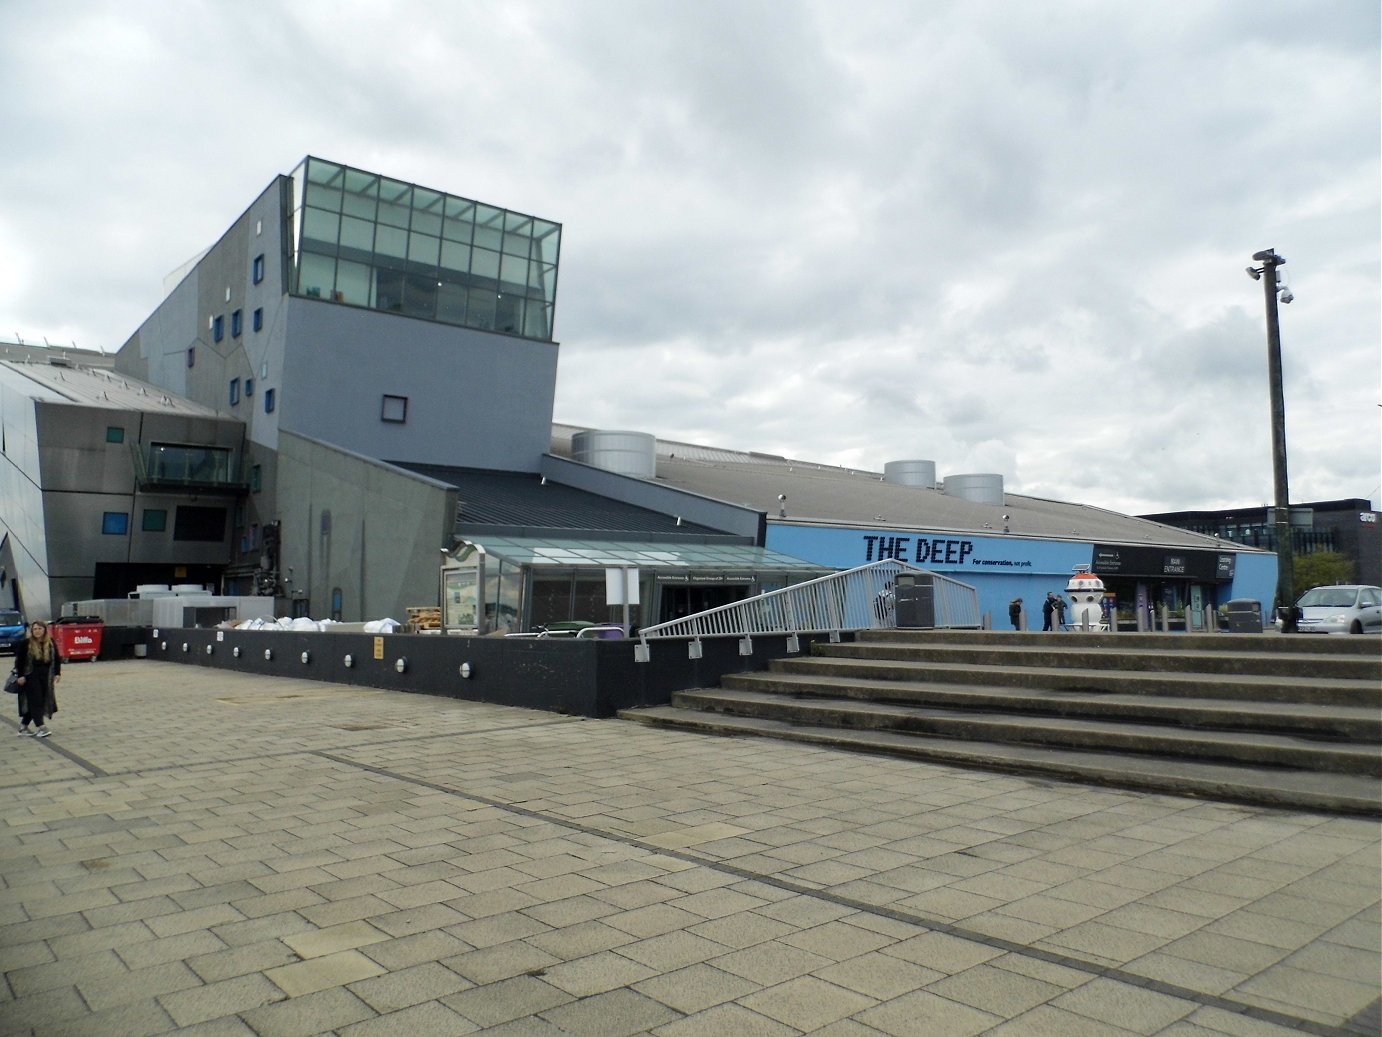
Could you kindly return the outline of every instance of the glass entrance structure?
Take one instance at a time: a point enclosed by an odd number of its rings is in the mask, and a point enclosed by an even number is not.
[[[561,233],[560,224],[309,156],[293,173],[291,294],[551,342]]]

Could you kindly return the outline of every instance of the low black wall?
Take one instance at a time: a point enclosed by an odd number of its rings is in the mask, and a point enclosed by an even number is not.
[[[635,640],[529,638],[475,638],[417,634],[371,634],[166,628],[148,632],[147,657],[152,660],[236,671],[258,675],[288,677],[436,695],[591,717],[607,717],[626,707],[666,704],[675,690],[716,686],[724,673],[764,670],[772,659],[787,655],[785,637],[756,638],[751,656],[741,656],[737,638],[705,639],[701,659],[689,659],[686,642],[652,642],[650,662],[635,663]],[[462,664],[468,664],[470,677],[461,677]],[[803,652],[812,639],[801,636]]]

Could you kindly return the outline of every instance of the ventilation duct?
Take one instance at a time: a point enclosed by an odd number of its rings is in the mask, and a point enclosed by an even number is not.
[[[1001,474],[961,474],[946,476],[943,488],[947,495],[974,503],[1000,506],[1004,504],[1003,478]]]
[[[589,430],[575,433],[571,441],[573,459],[607,471],[638,478],[651,479],[656,475],[656,438],[645,432]]]
[[[936,488],[936,466],[934,461],[924,460],[901,460],[886,462],[884,466],[884,483],[930,489]]]

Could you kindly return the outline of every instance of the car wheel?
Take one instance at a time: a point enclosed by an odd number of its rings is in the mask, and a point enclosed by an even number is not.
[[[1360,620],[1354,620],[1349,631],[1350,634],[1363,634],[1363,627]]]

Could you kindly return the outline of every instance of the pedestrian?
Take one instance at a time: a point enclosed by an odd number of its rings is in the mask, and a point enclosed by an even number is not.
[[[1010,620],[1014,630],[1021,630],[1023,598],[1019,597],[1011,601],[1008,609]]]
[[[55,693],[57,683],[60,679],[61,659],[46,622],[35,621],[30,624],[27,637],[16,645],[14,670],[19,675],[17,701],[20,723],[19,736],[46,738],[51,734],[45,722],[58,711]],[[36,725],[36,731],[30,731],[30,724]]]
[[[1056,601],[1054,592],[1048,592],[1045,600],[1042,605],[1043,625],[1042,629],[1044,633],[1052,631],[1053,615],[1056,608]]]
[[[1065,627],[1065,615],[1067,603],[1063,596],[1057,595],[1054,602],[1055,618],[1055,628],[1058,632]]]

